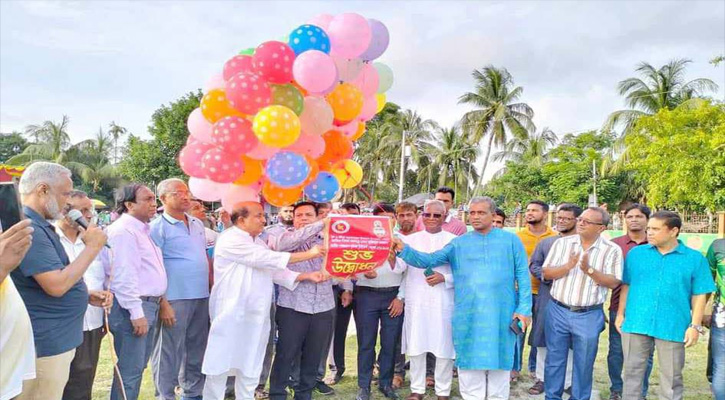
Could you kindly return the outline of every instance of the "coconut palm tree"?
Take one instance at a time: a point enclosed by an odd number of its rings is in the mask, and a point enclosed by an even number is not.
[[[117,153],[118,147],[118,139],[127,133],[127,129],[116,124],[113,120],[109,125],[109,132],[113,139],[113,163],[116,164],[118,163]]]
[[[35,160],[41,160],[52,161],[62,163],[66,151],[70,145],[70,137],[67,130],[69,122],[68,117],[64,115],[60,123],[57,123],[49,120],[40,125],[28,125],[25,130],[26,134],[34,138],[37,143],[30,145],[21,153],[9,159],[8,162],[16,165],[27,164]]]
[[[502,150],[492,155],[492,159],[498,162],[508,160],[526,163],[538,167],[542,166],[548,159],[548,151],[557,144],[558,138],[556,134],[547,127],[540,131],[530,134],[523,138],[515,137],[508,141]]]
[[[419,177],[425,177],[430,180],[437,175],[437,186],[447,185],[452,186],[457,194],[461,188],[470,189],[477,181],[478,175],[476,170],[472,167],[480,153],[480,148],[474,145],[462,134],[459,126],[448,128],[437,128],[433,144],[428,151],[427,157],[431,162],[419,170]]]
[[[475,82],[474,91],[463,94],[459,99],[459,103],[473,106],[475,109],[466,113],[461,120],[461,126],[465,135],[470,138],[472,143],[480,146],[482,140],[487,137],[488,141],[483,166],[474,190],[474,196],[477,195],[482,185],[492,148],[505,145],[510,137],[524,138],[527,133],[536,130],[532,120],[534,112],[526,103],[518,102],[523,92],[523,87],[515,87],[513,78],[505,68],[499,68],[489,65],[480,70],[474,70],[472,74]]]

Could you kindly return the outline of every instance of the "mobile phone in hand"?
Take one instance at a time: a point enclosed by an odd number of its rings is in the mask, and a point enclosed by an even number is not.
[[[517,319],[513,319],[511,325],[510,323],[510,328],[512,332],[518,336],[519,335],[523,335],[524,333],[521,327],[521,322]]]
[[[24,218],[18,191],[17,186],[14,182],[0,182],[0,225],[3,230],[7,230]]]

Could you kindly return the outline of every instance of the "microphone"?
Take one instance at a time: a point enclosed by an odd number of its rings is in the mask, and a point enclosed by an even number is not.
[[[75,209],[71,209],[68,213],[67,216],[72,220],[75,222],[84,229],[88,229],[89,224],[87,220],[85,219],[80,211]],[[110,249],[110,245],[107,243],[103,245]]]

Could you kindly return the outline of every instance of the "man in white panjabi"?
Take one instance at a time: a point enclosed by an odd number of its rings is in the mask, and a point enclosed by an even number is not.
[[[286,265],[322,256],[324,252],[318,247],[298,253],[273,252],[259,236],[263,232],[265,224],[264,212],[261,204],[254,202],[245,202],[235,205],[231,217],[233,226],[222,233],[216,242],[214,265],[214,283],[209,300],[211,324],[207,346],[201,371],[207,376],[203,393],[204,400],[224,399],[227,376],[235,376],[235,397],[240,400],[252,400],[259,380],[270,330],[269,312],[273,299],[273,282],[294,291],[298,282],[305,280],[320,282],[326,279],[321,271],[299,273],[288,270]]]
[[[426,390],[426,353],[430,352],[436,357],[435,372],[435,391],[437,398],[442,400],[449,399],[451,388],[455,351],[453,346],[452,319],[454,303],[453,276],[449,265],[445,264],[434,268],[426,274],[426,270],[415,268],[405,268],[404,289],[405,311],[404,317],[402,350],[409,357],[410,365],[411,393],[406,400],[423,400]],[[458,235],[442,230],[446,215],[446,209],[444,204],[436,199],[425,203],[421,219],[426,229],[400,238],[414,249],[425,252],[434,252],[441,249]],[[401,260],[396,265],[406,265]],[[395,272],[401,272],[398,267]]]

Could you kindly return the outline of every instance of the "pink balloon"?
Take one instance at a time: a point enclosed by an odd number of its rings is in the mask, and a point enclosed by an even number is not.
[[[309,24],[317,26],[321,28],[327,32],[327,31],[329,27],[330,23],[334,17],[332,15],[328,14],[320,14],[308,21]]]
[[[240,73],[227,80],[225,87],[225,91],[230,105],[237,110],[245,114],[256,114],[258,110],[271,104],[272,93],[269,84],[257,75],[249,73]]]
[[[257,47],[253,56],[254,72],[268,82],[273,83],[290,83],[292,80],[292,67],[295,60],[295,54],[288,44],[277,41],[268,41]]]
[[[364,98],[363,107],[361,112],[357,118],[366,122],[374,117],[377,110],[377,100],[375,96],[376,95],[372,95]]]
[[[257,146],[246,154],[247,157],[258,160],[266,160],[279,151],[280,151],[280,148],[276,148],[268,146],[260,142],[259,142]]]
[[[261,191],[262,188],[265,182],[265,178],[263,175],[260,179],[253,183],[247,186],[250,188],[256,191],[257,192]]]
[[[347,82],[354,80],[359,75],[363,68],[364,64],[362,60],[358,58],[350,59],[338,56],[332,56],[333,59],[337,68],[339,79],[340,81]]]
[[[207,121],[203,115],[200,108],[195,108],[190,114],[187,121],[187,127],[190,133],[190,136],[199,141],[207,143],[210,143],[211,141],[212,124]]]
[[[222,206],[231,214],[233,211],[233,206],[238,203],[248,201],[253,201],[258,202],[259,200],[258,190],[253,188],[254,187],[235,185],[233,184],[228,186],[226,193],[224,193],[221,199]]]
[[[214,89],[224,89],[225,81],[222,74],[215,74],[214,76],[210,77],[210,79],[206,82],[205,87],[205,92],[208,92]]]
[[[369,46],[372,38],[372,32],[367,20],[359,14],[353,13],[345,13],[336,16],[331,20],[329,26],[326,30],[330,38],[331,44],[331,53],[337,55],[348,58],[356,58],[365,52]]]
[[[252,56],[246,55],[236,55],[227,61],[224,66],[223,73],[223,78],[225,81],[230,79],[234,76],[240,73],[253,73],[253,68]]]
[[[363,93],[363,97],[367,97],[375,95],[378,89],[379,83],[379,76],[377,70],[372,64],[368,63],[363,66],[361,73],[350,83],[355,84]]]
[[[293,67],[293,74],[295,81],[310,93],[319,93],[325,91],[335,84],[337,77],[337,69],[334,61],[330,56],[323,52],[316,50],[309,50],[300,54],[294,62]]]
[[[307,155],[315,159],[319,158],[324,153],[325,145],[325,141],[322,136],[313,134],[305,134],[303,133],[294,144],[283,149],[283,151],[291,151],[303,155]]]
[[[242,174],[244,165],[240,157],[236,156],[218,148],[214,148],[207,151],[202,158],[201,166],[205,173],[207,179],[221,183],[229,183],[234,181]]]
[[[188,184],[189,189],[194,196],[194,197],[204,201],[214,202],[215,201],[219,201],[230,185],[225,183],[220,183],[205,179],[194,177],[190,177]]]
[[[331,107],[323,97],[308,96],[304,98],[304,106],[302,114],[299,116],[300,120],[302,133],[310,135],[321,135],[331,129],[333,125],[334,114]]]
[[[358,121],[355,119],[346,124],[336,127],[335,130],[342,132],[346,137],[351,138],[354,136],[357,131],[358,125]]]
[[[204,170],[201,165],[204,154],[211,149],[216,147],[212,144],[203,142],[196,140],[190,136],[185,147],[180,152],[178,156],[178,161],[181,169],[188,175],[192,177],[204,178],[206,175]]]
[[[258,145],[259,141],[252,130],[252,123],[246,119],[235,116],[229,116],[221,119],[214,124],[214,128],[211,137],[212,142],[219,147],[223,148],[227,152],[239,156],[252,150]]]

